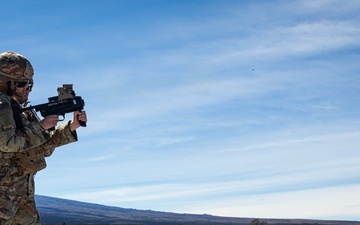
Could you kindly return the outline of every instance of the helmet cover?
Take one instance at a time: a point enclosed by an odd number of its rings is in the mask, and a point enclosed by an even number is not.
[[[28,59],[21,55],[17,53],[8,51],[0,54],[0,76],[6,77],[9,79],[7,80],[16,81],[25,81],[29,80],[33,77],[34,73],[33,67],[32,66]]]

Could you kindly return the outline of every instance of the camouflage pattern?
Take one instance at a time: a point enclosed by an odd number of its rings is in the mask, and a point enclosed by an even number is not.
[[[34,196],[34,189],[30,187],[34,187],[34,179],[33,175],[29,175],[28,182],[29,187],[29,191],[31,191],[32,192],[27,195],[23,195],[19,203],[19,206],[17,211],[13,218],[10,220],[5,221],[0,219],[1,223],[0,224],[3,225],[10,225],[19,224],[23,225],[26,224],[37,225],[41,225],[41,221],[40,216],[36,208]]]
[[[0,54],[0,71],[2,76],[6,76],[13,79],[14,80],[20,79],[21,80],[29,80],[33,77],[34,71],[34,70],[30,62],[23,56],[17,53],[13,52],[5,52]]]
[[[24,128],[20,130],[16,128],[16,124],[14,120],[13,110],[11,106],[11,99],[6,95],[0,92],[0,152],[23,152],[34,147],[36,147],[46,142],[47,140],[47,135],[40,125],[37,121],[26,121]],[[27,120],[24,117],[23,120]]]
[[[76,131],[70,132],[69,122],[61,124],[55,131],[50,133],[42,129],[39,123],[39,119],[34,111],[24,111],[21,116],[24,125],[24,129],[17,129],[14,121],[10,98],[4,94],[0,93],[0,219],[1,225],[6,224],[40,224],[40,218],[35,206],[34,195],[34,177],[36,172],[46,167],[45,157],[51,156],[55,148],[69,143],[77,141],[77,136]]]

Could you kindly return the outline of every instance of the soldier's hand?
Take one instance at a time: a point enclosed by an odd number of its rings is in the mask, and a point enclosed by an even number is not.
[[[73,131],[80,127],[80,123],[79,121],[87,122],[87,116],[85,111],[75,111],[73,115],[73,119],[70,123],[70,130]]]
[[[40,120],[40,125],[43,129],[47,130],[51,128],[56,126],[59,120],[59,119],[58,115],[48,115],[50,116],[46,116],[41,122]]]

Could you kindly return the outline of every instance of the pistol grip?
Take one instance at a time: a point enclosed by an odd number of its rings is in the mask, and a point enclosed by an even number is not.
[[[79,120],[79,122],[80,126],[84,127],[88,126],[86,124],[86,122]]]

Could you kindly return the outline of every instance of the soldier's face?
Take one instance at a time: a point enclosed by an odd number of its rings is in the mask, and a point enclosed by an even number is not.
[[[30,85],[26,85],[23,87],[16,87],[15,93],[15,97],[21,104],[26,102],[28,99],[29,93],[31,92],[32,88],[32,86]]]

